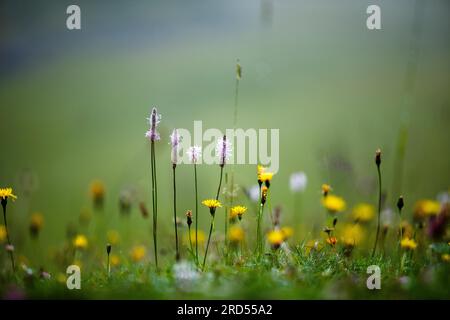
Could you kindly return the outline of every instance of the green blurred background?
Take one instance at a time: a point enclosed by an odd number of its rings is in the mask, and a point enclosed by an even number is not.
[[[376,202],[375,148],[383,149],[383,172],[388,206],[394,203],[397,189],[405,195],[407,216],[411,215],[412,202],[420,198],[432,198],[449,187],[450,82],[449,1],[419,1],[277,1],[273,0],[229,1],[78,1],[82,16],[82,31],[66,30],[66,8],[74,1],[2,1],[0,5],[0,185],[13,187],[19,198],[14,204],[8,205],[12,238],[18,252],[31,256],[44,265],[48,253],[62,244],[69,222],[77,224],[81,210],[90,210],[101,218],[102,228],[129,232],[128,244],[143,243],[151,247],[151,221],[142,219],[136,204],[144,200],[150,209],[150,150],[144,134],[148,127],[146,118],[155,104],[162,115],[161,140],[157,145],[161,247],[172,248],[172,203],[169,134],[174,127],[193,129],[193,120],[203,120],[203,128],[232,128],[235,81],[235,62],[239,57],[243,70],[239,99],[238,128],[280,128],[280,169],[272,183],[273,205],[283,205],[283,223],[296,226],[298,240],[307,237],[310,230],[325,219],[320,203],[320,184],[327,182],[348,201],[348,208],[360,201]],[[181,164],[177,169],[179,190],[178,215],[184,222],[184,210],[193,209],[193,167]],[[308,177],[308,187],[301,196],[301,216],[293,217],[293,196],[289,188],[289,175],[295,171],[305,171]],[[202,165],[199,169],[200,198],[212,197],[218,181],[219,167]],[[104,181],[106,189],[106,202],[102,213],[93,212],[88,186],[95,178]],[[46,217],[38,251],[27,236],[29,217],[32,212],[40,212]],[[133,188],[138,192],[129,218],[119,216],[118,197],[123,188]],[[400,130],[407,132],[403,184],[395,187]],[[372,32],[366,28],[366,8],[370,3],[381,6],[382,30]],[[238,183],[245,188],[255,183],[255,165],[234,166]],[[209,213],[202,208],[200,226],[206,231],[209,223]],[[100,231],[99,245],[106,241],[106,236]],[[249,204],[242,192],[239,202]],[[251,212],[246,223],[254,224]],[[222,231],[222,218],[216,228]]]

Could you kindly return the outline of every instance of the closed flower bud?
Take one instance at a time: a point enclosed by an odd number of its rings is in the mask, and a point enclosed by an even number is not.
[[[377,149],[376,152],[375,158],[375,162],[377,166],[380,166],[381,162],[381,149]]]
[[[401,211],[404,206],[404,201],[403,196],[400,196],[397,202],[397,208]]]
[[[109,255],[111,252],[112,247],[111,244],[108,243],[106,247],[107,254]]]

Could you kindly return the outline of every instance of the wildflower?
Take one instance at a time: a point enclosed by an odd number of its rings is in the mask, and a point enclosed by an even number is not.
[[[190,227],[192,223],[192,212],[193,211],[189,210],[186,213],[187,223],[188,227]]]
[[[131,259],[135,262],[139,262],[143,260],[143,259],[146,255],[146,247],[142,245],[137,245],[133,247],[131,253]]]
[[[292,192],[302,192],[305,190],[307,183],[307,177],[305,173],[303,172],[294,172],[296,173],[292,173],[290,177],[290,188]]]
[[[439,240],[445,235],[447,227],[447,224],[450,218],[450,204],[443,204],[439,214],[436,216],[430,216],[429,221],[427,232],[427,235],[434,240]]]
[[[265,167],[258,165],[257,168],[257,176],[259,185],[262,185],[262,183],[266,183],[265,184],[268,189],[270,187],[270,183],[273,177],[274,173],[266,171],[267,170]]]
[[[294,232],[294,230],[290,227],[283,227],[282,226],[281,231],[284,237],[284,240],[286,240],[291,237],[292,237],[292,236]]]
[[[364,223],[369,221],[372,220],[375,215],[375,208],[373,205],[366,203],[360,203],[354,207],[352,212],[352,216],[355,221]]]
[[[4,225],[0,225],[0,243],[2,243],[6,240],[7,232],[6,234],[6,229]]]
[[[199,230],[198,231],[197,236],[195,230],[191,230],[186,236],[185,239],[188,244],[189,242],[189,235],[191,238],[192,244],[195,245],[197,240],[199,245],[200,245],[204,244],[206,237],[205,233],[203,231]]]
[[[30,222],[29,229],[31,236],[36,237],[37,237],[39,233],[43,226],[44,220],[44,219],[41,213],[33,213],[31,217]]]
[[[281,230],[277,229],[278,230],[272,230],[268,233],[267,238],[273,249],[278,249],[284,241],[285,240],[285,236],[283,232]]]
[[[362,241],[363,235],[363,230],[360,225],[356,224],[352,224],[354,225],[346,225],[343,227],[342,234],[342,238],[341,238],[344,245],[348,247],[352,247],[357,245]]]
[[[378,167],[380,166],[381,162],[381,149],[378,148],[376,151],[375,162]]]
[[[235,244],[238,243],[242,242],[244,240],[245,234],[243,228],[239,226],[235,225],[233,227],[232,225],[228,231],[228,238],[230,241],[230,242]]]
[[[268,189],[268,187],[264,186],[263,186],[261,190],[261,204],[264,205],[267,199]]]
[[[146,132],[145,137],[151,140],[152,142],[160,140],[160,136],[158,132],[157,131],[157,127],[161,120],[161,115],[157,113],[157,111],[156,107],[153,107],[150,117],[146,119],[149,121],[150,129]]]
[[[73,244],[76,249],[86,249],[88,246],[88,241],[85,235],[79,234],[73,240]]]
[[[118,266],[120,263],[120,259],[118,255],[112,254],[110,258],[111,267],[112,266]]]
[[[11,253],[14,252],[15,249],[13,245],[11,244],[7,244],[5,247],[5,249],[6,251]]]
[[[400,224],[400,235],[402,239],[405,238],[410,238],[413,236],[414,230],[411,224],[406,221],[402,221]]]
[[[202,148],[199,146],[191,146],[186,153],[187,153],[189,159],[193,164],[197,164],[199,161],[202,155]]]
[[[418,221],[422,220],[427,217],[434,216],[438,214],[440,210],[440,203],[437,201],[428,199],[425,199],[417,201],[414,207],[414,220]]]
[[[442,254],[441,257],[442,261],[446,262],[450,262],[450,254],[449,254],[445,253],[447,254]]]
[[[381,214],[382,190],[381,192],[382,184],[382,179],[380,166],[381,164],[381,150],[377,148],[375,158],[375,162],[377,167],[378,181],[378,208],[377,223],[377,227],[376,232],[375,241],[371,256],[374,257],[376,250],[379,236],[381,221]]]
[[[7,200],[9,198],[11,198],[13,201],[17,199],[17,196],[13,194],[13,192],[12,188],[0,188],[0,197],[2,201]]]
[[[119,198],[119,207],[120,213],[125,215],[130,213],[133,201],[133,195],[132,190],[128,189],[129,188],[125,188],[120,191]]]
[[[346,207],[346,203],[344,199],[340,197],[333,195],[328,195],[322,199],[322,203],[327,210],[331,213],[334,214],[343,211]]]
[[[215,199],[207,199],[203,201],[202,200],[202,204],[209,208],[210,209],[210,213],[213,217],[215,214],[215,212],[218,207],[222,207],[221,202]]]
[[[321,188],[322,192],[322,194],[325,198],[331,190],[331,186],[327,184],[322,184]]]
[[[171,161],[174,166],[176,166],[178,163],[179,147],[180,141],[181,143],[182,138],[179,134],[177,129],[174,129],[171,135],[170,134],[171,146]]]
[[[117,245],[120,239],[120,236],[118,231],[114,230],[109,230],[107,233],[107,241],[112,245]]]
[[[334,247],[336,245],[338,241],[336,237],[330,237],[326,239],[326,242],[332,246]]]
[[[219,164],[222,168],[224,166],[226,162],[230,159],[232,155],[232,151],[231,144],[227,139],[225,135],[223,137],[218,139],[215,151],[216,155],[219,159]]]
[[[417,244],[415,240],[410,238],[403,238],[400,244],[403,249],[410,250],[415,250],[417,246]]]
[[[93,200],[95,207],[100,208],[103,206],[105,191],[104,183],[99,180],[96,180],[91,183],[90,190],[91,196]]]
[[[230,218],[233,219],[237,217],[240,221],[242,219],[242,215],[247,211],[247,208],[244,206],[242,206],[238,205],[240,206],[235,206],[231,208]]]

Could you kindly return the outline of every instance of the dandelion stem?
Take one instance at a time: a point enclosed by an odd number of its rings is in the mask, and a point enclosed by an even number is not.
[[[5,198],[4,197],[1,201],[1,202],[3,209],[3,215],[5,227],[6,234],[7,240],[9,246],[12,247],[12,245],[10,239],[8,227],[7,222],[6,213],[7,199]],[[15,266],[14,259],[13,250],[8,250],[10,256],[13,272],[15,272]]]
[[[197,170],[196,163],[194,163],[194,168],[195,196],[195,248],[195,254],[197,263],[198,265],[198,195],[197,176]]]
[[[176,164],[173,164],[173,198],[174,218],[175,237],[176,247],[176,260],[178,261],[180,258],[179,248],[178,239],[177,223],[176,206]]]
[[[204,271],[207,257],[209,247],[210,243],[211,235],[214,228],[214,222],[215,216],[214,214],[211,221],[210,228],[208,238],[205,254],[202,267],[202,271]]]
[[[373,258],[375,254],[378,241],[380,229],[381,211],[381,194],[382,184],[380,167],[378,164],[377,166],[378,180],[379,184],[378,197],[378,211],[377,226],[376,237],[374,247],[372,252],[372,256]]]

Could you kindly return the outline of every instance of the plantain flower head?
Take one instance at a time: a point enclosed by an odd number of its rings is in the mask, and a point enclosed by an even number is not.
[[[188,156],[190,161],[194,164],[198,163],[202,155],[202,148],[199,146],[192,146],[188,148],[187,154]]]
[[[295,172],[291,174],[290,179],[290,188],[293,193],[302,192],[306,189],[307,181],[307,177],[305,173],[303,172]]]
[[[224,136],[218,139],[215,151],[216,155],[219,159],[219,164],[222,168],[224,166],[226,162],[230,159],[232,155],[232,151],[231,144],[227,139],[225,135]]]
[[[171,135],[170,134],[171,144],[171,161],[173,165],[177,165],[178,163],[178,159],[179,145],[181,141],[182,140],[180,135],[179,134],[177,129],[174,129]]]
[[[150,117],[146,119],[149,121],[150,129],[146,132],[145,136],[153,142],[159,140],[160,140],[160,136],[158,132],[157,131],[157,127],[161,120],[161,115],[157,113],[157,111],[156,107],[153,107]]]

